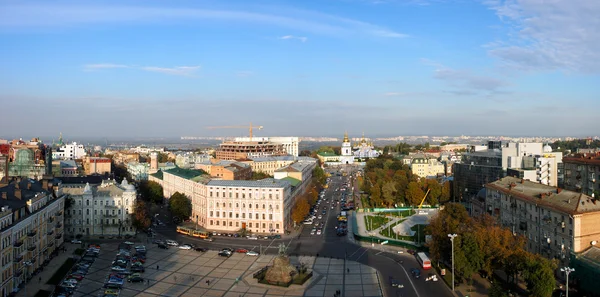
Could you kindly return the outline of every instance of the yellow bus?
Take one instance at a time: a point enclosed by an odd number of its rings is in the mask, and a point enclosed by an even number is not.
[[[178,226],[176,231],[179,233],[186,235],[191,235],[193,231],[193,229],[185,227]]]
[[[209,238],[210,234],[208,231],[204,231],[196,230],[192,232],[192,236],[194,237],[198,237],[202,239],[204,239]]]

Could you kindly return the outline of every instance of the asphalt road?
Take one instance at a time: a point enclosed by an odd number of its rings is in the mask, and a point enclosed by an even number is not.
[[[395,252],[387,252],[382,250],[382,246],[377,244],[373,247],[364,247],[350,240],[351,232],[346,236],[337,236],[335,229],[337,222],[337,216],[340,212],[340,206],[332,201],[341,199],[341,191],[335,191],[350,178],[333,176],[319,207],[318,214],[325,208],[327,214],[320,220],[315,219],[315,223],[324,222],[323,233],[320,235],[309,235],[314,225],[305,225],[300,235],[294,238],[287,238],[271,240],[251,240],[244,238],[223,237],[217,236],[213,242],[208,242],[197,238],[176,234],[174,226],[169,224],[165,218],[161,219],[168,225],[155,227],[154,228],[160,238],[174,239],[181,243],[193,243],[199,246],[214,249],[228,247],[236,249],[243,248],[263,253],[274,254],[278,253],[278,246],[282,243],[288,246],[288,254],[314,255],[351,260],[373,267],[379,271],[383,290],[386,297],[404,296],[408,297],[445,296],[454,296],[441,279],[437,282],[426,282],[425,278],[429,272],[421,269],[421,279],[414,278],[410,273],[410,268],[421,268],[413,255],[407,253],[399,254]],[[391,276],[405,287],[399,288],[392,287],[390,281]],[[334,210],[330,209],[333,204]]]

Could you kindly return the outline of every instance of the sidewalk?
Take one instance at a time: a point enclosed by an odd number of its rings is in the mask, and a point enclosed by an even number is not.
[[[46,266],[43,271],[36,275],[31,277],[33,278],[30,281],[26,283],[25,287],[18,292],[15,296],[18,297],[28,297],[33,296],[40,290],[53,291],[55,286],[47,284],[46,283],[62,265],[66,260],[72,256],[75,249],[81,247],[81,245],[73,244],[66,242],[62,246],[66,248],[66,252],[59,252]],[[41,277],[41,283],[39,280]]]

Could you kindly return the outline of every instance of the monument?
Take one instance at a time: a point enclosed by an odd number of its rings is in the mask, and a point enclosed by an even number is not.
[[[269,283],[290,283],[294,277],[298,272],[294,266],[290,264],[290,260],[286,253],[288,248],[283,243],[279,245],[279,252],[278,256],[274,258],[272,266],[268,268],[263,279]]]

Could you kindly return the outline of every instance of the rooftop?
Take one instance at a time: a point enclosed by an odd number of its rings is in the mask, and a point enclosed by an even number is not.
[[[599,268],[600,268],[600,248],[596,246],[593,246],[588,249],[577,256],[577,259],[582,260]]]
[[[176,167],[165,171],[167,173],[171,174],[187,179],[193,179],[196,177],[207,174],[203,170],[191,169],[187,169]]]
[[[162,170],[159,170],[155,173],[149,174],[152,176],[161,180],[163,179],[163,174]]]
[[[506,177],[497,181],[487,184],[487,187],[498,190],[506,194],[516,196],[523,200],[529,201],[538,205],[554,209],[558,211],[573,214],[587,213],[600,211],[600,203],[590,196],[583,194],[537,183],[513,177]]]
[[[11,182],[7,185],[0,188],[0,197],[6,195],[6,199],[0,198],[0,206],[9,206],[11,209],[15,210],[26,206],[27,200],[29,200],[40,194],[47,195],[51,193],[44,189],[41,183],[32,179],[24,178],[19,181],[15,180]],[[21,192],[21,199],[16,197],[15,193],[18,188]]]
[[[571,156],[565,157],[563,157],[563,163],[570,163],[581,164],[600,165],[600,154],[580,154],[578,155]]]
[[[81,184],[86,185],[84,184],[88,183],[92,185],[97,184],[101,184],[103,180],[108,178],[108,176],[106,175],[90,175],[92,176],[76,177],[57,177],[57,179],[61,181],[63,185],[76,184]]]
[[[260,180],[255,181],[247,180],[212,180],[207,183],[208,186],[237,187],[256,188],[283,188],[291,184],[287,181],[274,179],[270,178]]]
[[[282,179],[280,179],[288,182],[294,187],[295,187],[301,184],[301,181],[297,179],[290,177],[286,177]]]

